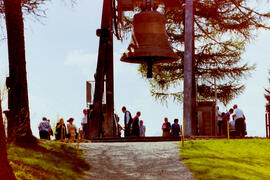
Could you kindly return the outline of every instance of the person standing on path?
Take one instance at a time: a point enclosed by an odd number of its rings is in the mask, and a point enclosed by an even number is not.
[[[137,115],[133,118],[132,127],[132,135],[138,137],[139,137],[140,133],[139,124],[139,117],[141,116],[141,112],[139,111],[135,114]]]
[[[130,132],[132,121],[131,113],[128,111],[127,110],[125,106],[122,107],[122,111],[124,114],[124,121],[125,127],[124,136],[126,137],[130,136]]]
[[[121,137],[121,133],[122,135],[121,131],[125,129],[120,125],[119,121],[120,117],[119,119],[118,115],[114,114],[114,118],[116,119],[116,124],[117,134],[115,134],[119,137]]]
[[[139,128],[140,132],[140,137],[145,137],[146,128],[143,124],[143,120],[140,120],[140,124]]]
[[[175,119],[174,120],[174,124],[172,124],[172,129],[171,127],[172,132],[171,130],[171,135],[175,137],[179,137],[180,135],[180,125],[178,124],[179,120],[177,118]]]
[[[83,135],[84,139],[87,139],[88,137],[88,123],[87,116],[88,114],[87,109],[84,109],[83,112],[84,116],[83,116],[81,124],[83,129]]]
[[[222,117],[222,131],[221,135],[223,135],[227,136],[227,124],[230,120],[230,115],[233,114],[234,110],[231,108],[228,112],[224,113],[224,115]]]
[[[222,114],[220,110],[219,111],[219,106],[215,107],[217,108],[216,113],[217,113],[218,125],[218,130],[219,136],[221,136],[222,126]]]
[[[235,130],[238,132],[236,133],[242,137],[244,137],[246,135],[245,131],[246,133],[245,126],[245,118],[244,114],[242,110],[238,108],[239,107],[235,104],[233,107],[234,111],[234,113],[232,117],[234,118],[235,122]]]
[[[60,119],[56,126],[55,135],[56,140],[60,140],[61,138],[61,140],[65,139],[66,135],[66,127],[64,121],[63,117],[62,119],[61,117]]]
[[[72,118],[70,118],[66,121],[70,124],[67,124],[67,128],[68,132],[67,130],[68,134],[67,133],[69,140],[69,141],[74,142],[74,141],[76,138],[76,133],[77,129],[75,125],[73,123],[74,119]]]
[[[162,126],[163,134],[162,136],[167,137],[165,136],[170,136],[171,125],[169,121],[168,123],[168,119],[166,116],[164,119],[164,122]]]
[[[52,127],[49,132],[49,139],[50,141],[51,139],[50,135],[51,136],[53,136],[53,132]],[[50,120],[51,119],[47,119],[47,121],[51,127]]]
[[[49,123],[45,117],[42,118],[42,123],[41,121],[38,127],[39,131],[40,139],[45,139],[49,140],[50,134],[49,134],[51,130],[51,127]]]

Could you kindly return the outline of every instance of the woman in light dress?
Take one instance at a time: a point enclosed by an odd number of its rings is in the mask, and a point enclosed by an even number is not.
[[[75,141],[76,137],[76,133],[77,129],[75,125],[73,123],[74,119],[73,118],[69,118],[67,122],[69,122],[68,126],[67,124],[68,133],[69,141]]]

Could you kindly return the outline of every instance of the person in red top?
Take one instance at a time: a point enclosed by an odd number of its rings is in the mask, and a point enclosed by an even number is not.
[[[169,121],[168,123],[168,119],[166,116],[164,119],[164,122],[162,126],[163,133],[162,136],[170,136],[171,125]]]

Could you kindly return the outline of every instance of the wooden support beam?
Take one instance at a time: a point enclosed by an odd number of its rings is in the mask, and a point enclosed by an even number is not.
[[[109,25],[110,29],[110,33],[108,38],[108,42],[107,46],[105,64],[106,86],[106,116],[103,123],[103,127],[104,137],[112,137],[113,135],[113,124],[114,104],[114,73],[113,69],[114,65],[113,60],[113,43],[112,22],[111,20]],[[110,6],[110,12],[112,12],[112,6]],[[113,18],[111,17],[110,17],[111,19]]]
[[[144,0],[117,0],[118,4],[118,10],[121,11],[133,11],[135,7],[139,7],[143,5]],[[159,4],[164,4],[166,8],[180,8],[180,4],[179,0],[153,0],[153,4],[156,6],[161,5]]]
[[[100,136],[102,132],[102,122],[104,118],[102,114],[102,101],[104,90],[104,86],[105,66],[106,60],[111,51],[112,45],[112,11],[111,12],[112,6],[112,0],[104,0],[103,5],[102,20],[101,25],[101,29],[97,30],[97,35],[100,36],[98,59],[97,67],[95,77],[95,90],[94,94],[93,113],[92,119],[89,123],[89,138],[95,138],[100,137]]]
[[[183,115],[185,122],[185,136],[192,136],[196,135],[196,91],[195,86],[194,65],[194,58],[193,60],[194,52],[194,23],[193,4],[193,0],[186,0],[185,13],[185,42],[184,63],[184,110]]]

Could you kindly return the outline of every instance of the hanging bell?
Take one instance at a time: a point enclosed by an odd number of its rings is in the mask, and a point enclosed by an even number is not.
[[[175,61],[179,59],[176,53],[174,53],[171,46],[169,43],[168,38],[165,27],[166,20],[164,15],[156,11],[143,11],[138,14],[134,15],[133,24],[133,32],[131,42],[126,51],[123,55],[120,60],[124,62],[144,64],[145,62],[148,66],[148,70],[147,77],[152,77],[152,64],[159,63],[167,63]]]

